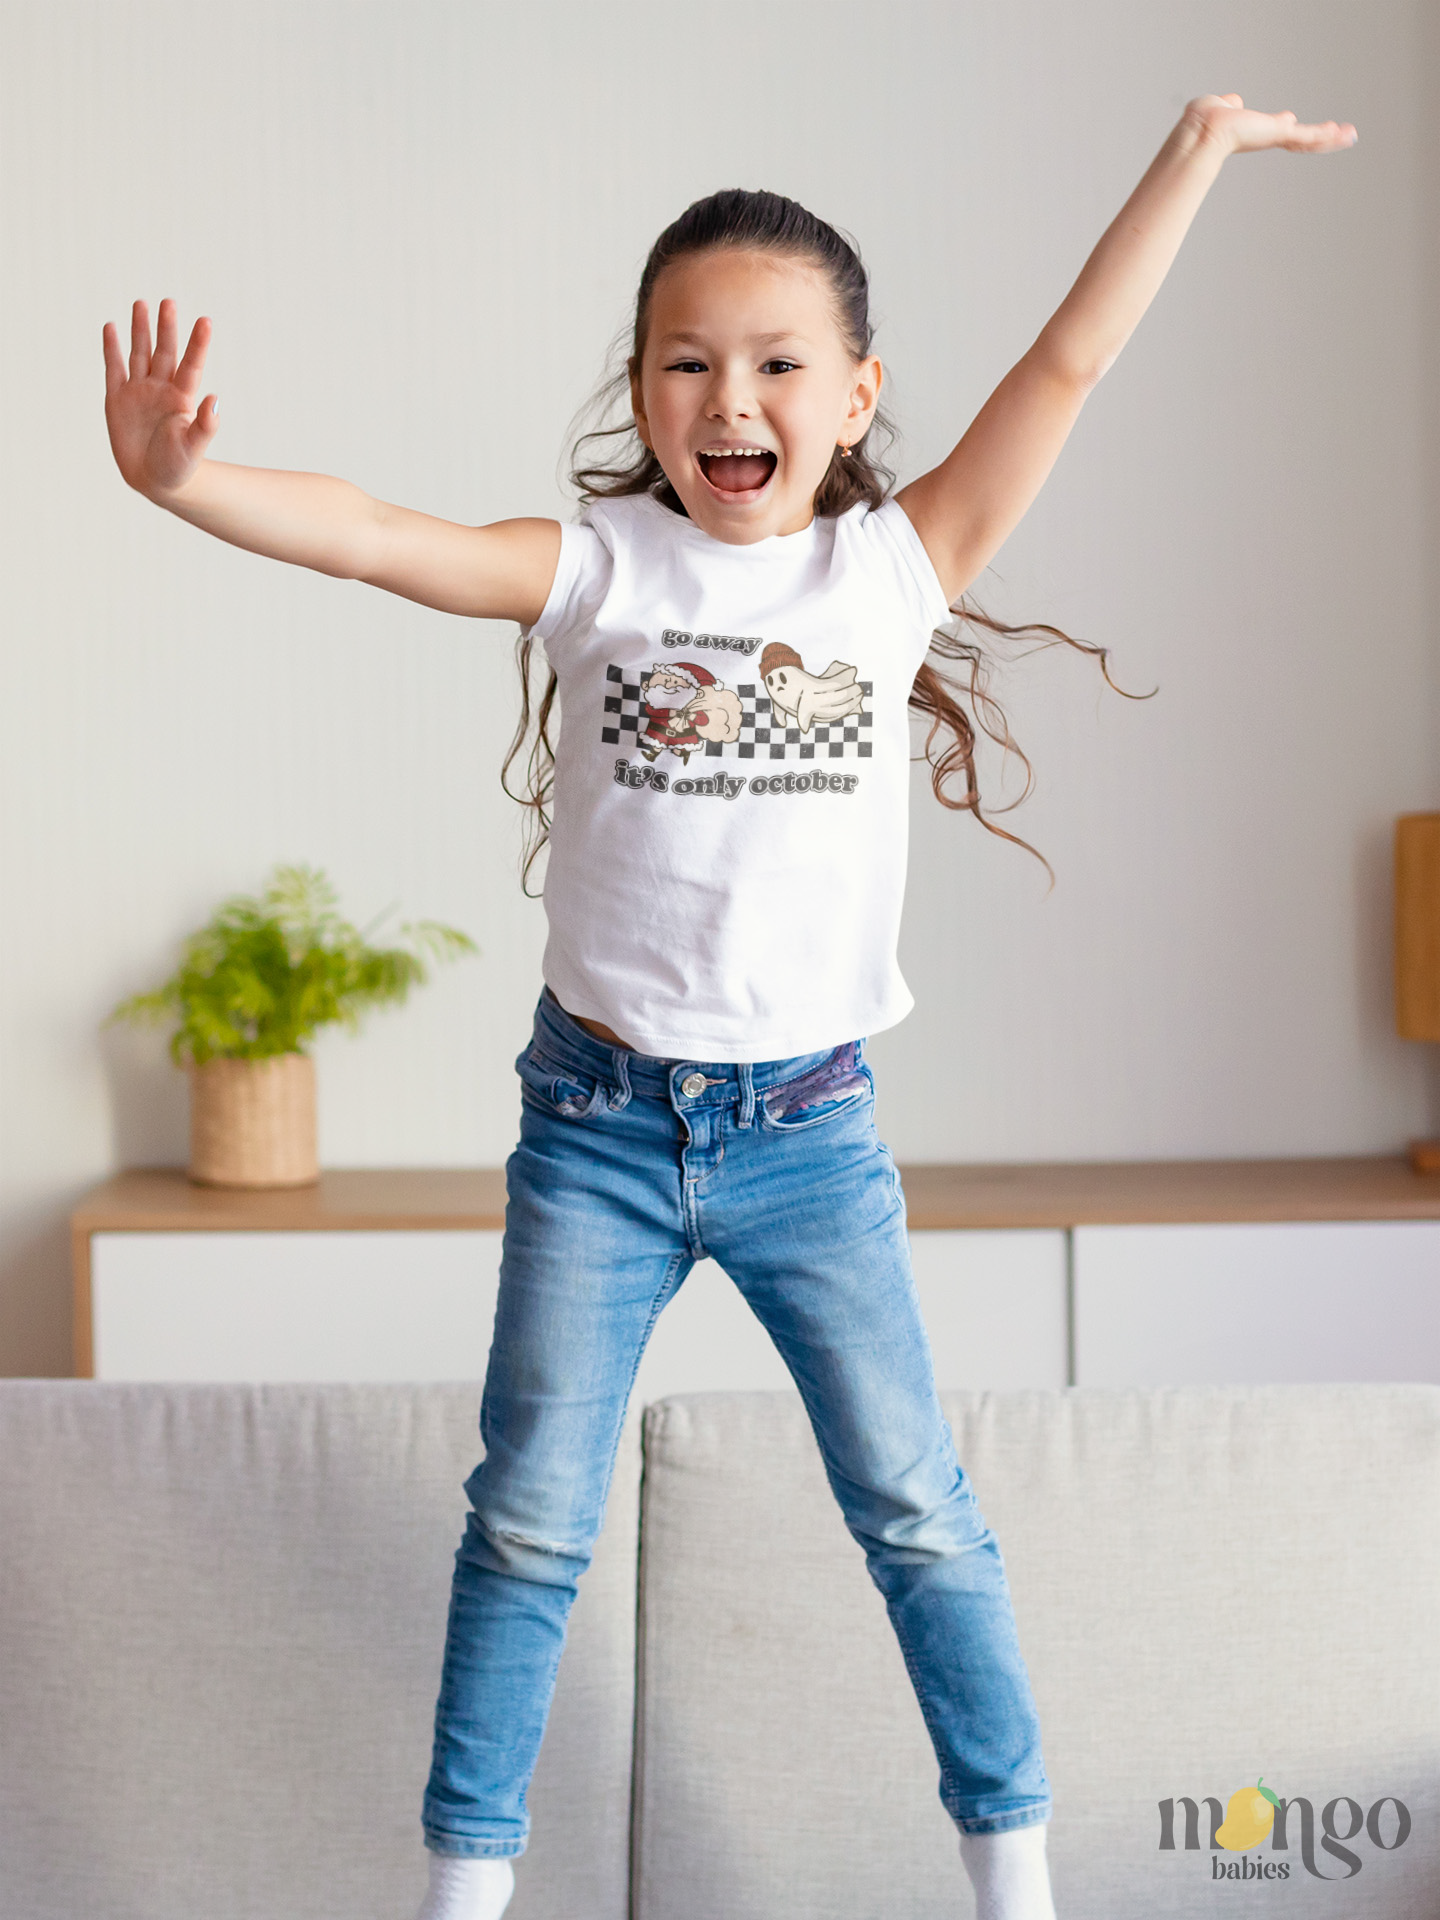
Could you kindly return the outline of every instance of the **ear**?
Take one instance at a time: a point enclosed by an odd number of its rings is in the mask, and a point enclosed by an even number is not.
[[[878,357],[870,356],[855,365],[853,382],[841,437],[848,443],[852,444],[860,440],[871,425],[878,403],[883,382],[883,367]]]
[[[627,362],[632,413],[637,433],[643,444],[653,452],[644,405],[639,360],[632,355]]]

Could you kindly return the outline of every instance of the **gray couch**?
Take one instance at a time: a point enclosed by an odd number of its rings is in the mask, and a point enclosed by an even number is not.
[[[424,1877],[418,1821],[452,1557],[476,1449],[477,1387],[246,1387],[0,1382],[0,1920],[410,1920]],[[947,1394],[956,1443],[1007,1558],[1057,1801],[1049,1849],[1060,1920],[1140,1920],[1244,1912],[1435,1920],[1440,1907],[1440,1388],[1404,1385]],[[518,1920],[954,1920],[971,1911],[953,1830],[937,1802],[935,1763],[881,1605],[830,1496],[796,1396],[704,1394],[660,1402],[629,1423],[598,1557],[583,1586],[531,1802],[535,1829],[510,1913]],[[1211,1841],[1226,1800],[1261,1776],[1285,1801],[1285,1842],[1236,1853]]]

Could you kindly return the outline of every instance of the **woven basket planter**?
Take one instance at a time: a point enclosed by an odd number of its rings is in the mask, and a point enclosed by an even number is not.
[[[296,1051],[259,1059],[215,1058],[200,1066],[186,1063],[190,1084],[190,1179],[198,1184],[243,1188],[297,1187],[318,1182],[315,1068],[311,1057]]]

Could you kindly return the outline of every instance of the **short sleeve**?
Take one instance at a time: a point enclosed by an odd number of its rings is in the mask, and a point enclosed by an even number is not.
[[[613,563],[610,551],[594,528],[584,523],[561,523],[561,548],[552,585],[541,614],[528,631],[543,642],[551,660],[567,640],[590,625],[607,590]]]
[[[950,613],[949,602],[918,532],[898,501],[892,499],[865,516],[864,532],[886,549],[904,587],[908,590],[917,618],[923,623],[927,633],[947,620]]]

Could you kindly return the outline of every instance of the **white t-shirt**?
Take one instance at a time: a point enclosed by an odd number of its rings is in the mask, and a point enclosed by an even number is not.
[[[907,852],[910,687],[948,603],[918,534],[897,502],[814,520],[804,531],[738,546],[721,542],[647,494],[591,503],[563,533],[557,576],[534,632],[558,675],[561,715],[545,902],[549,925],[543,977],[566,1010],[605,1023],[637,1051],[663,1058],[752,1063],[821,1050],[893,1025],[914,1005],[895,958]]]

